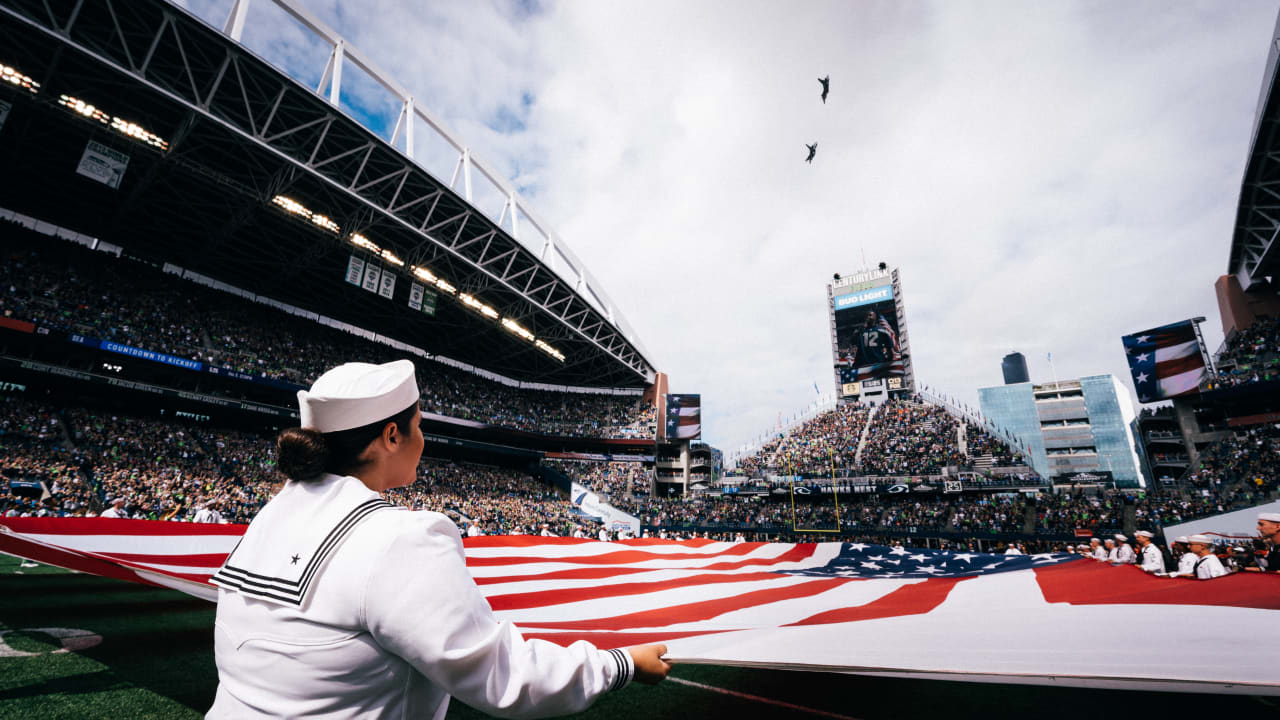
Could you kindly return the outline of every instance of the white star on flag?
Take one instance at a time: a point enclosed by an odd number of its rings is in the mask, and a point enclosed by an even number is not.
[[[1145,373],[1141,373],[1135,377],[1141,383],[1146,381],[1149,376]]]
[[[962,560],[968,563],[972,561],[973,555],[968,553],[959,554],[954,557],[955,560]]]
[[[881,566],[874,562],[862,562],[861,565],[864,568],[873,570],[877,570],[881,569]]]

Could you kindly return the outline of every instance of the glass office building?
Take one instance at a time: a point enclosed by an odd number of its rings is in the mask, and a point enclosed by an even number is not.
[[[979,389],[980,406],[984,416],[1025,443],[1031,454],[1031,464],[1038,473],[1047,478],[1058,478],[1078,473],[1108,473],[1119,487],[1138,487],[1144,485],[1130,429],[1135,413],[1123,386],[1112,375],[1096,375],[1078,379],[1036,385],[1028,382]]]

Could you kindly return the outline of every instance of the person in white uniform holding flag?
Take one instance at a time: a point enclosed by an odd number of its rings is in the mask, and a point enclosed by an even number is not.
[[[1220,577],[1228,574],[1218,557],[1213,552],[1213,538],[1203,535],[1193,535],[1188,538],[1188,543],[1191,551],[1196,557],[1192,570],[1192,578],[1205,580]]]
[[[1144,530],[1139,530],[1135,534],[1139,548],[1137,561],[1143,571],[1151,573],[1161,573],[1165,572],[1164,558],[1159,548],[1152,541],[1154,533]]]
[[[655,684],[666,676],[665,645],[649,645],[603,651],[582,640],[564,648],[542,640],[524,640],[516,626],[496,618],[466,568],[460,533],[446,516],[433,512],[415,512],[388,504],[378,493],[413,483],[424,445],[412,362],[405,360],[379,365],[349,363],[330,370],[299,395],[301,427],[284,430],[277,440],[279,468],[290,480],[259,513],[211,581],[220,588],[215,630],[215,658],[220,682],[208,719],[316,716],[328,718],[443,718],[451,695],[484,712],[503,717],[541,717],[581,712],[607,691],[624,687],[633,679]]]

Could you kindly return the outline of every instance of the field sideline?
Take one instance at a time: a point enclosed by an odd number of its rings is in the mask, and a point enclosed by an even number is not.
[[[217,681],[212,652],[213,605],[176,592],[72,573],[50,567],[22,568],[18,559],[0,554],[0,718],[124,719],[129,718],[200,718],[211,703]],[[1047,688],[871,678],[833,674],[753,670],[708,666],[677,666],[671,676],[683,682],[668,682],[657,688],[636,685],[606,697],[580,717],[601,720],[629,717],[828,718],[1026,718],[1239,716],[1280,711],[1272,698]],[[454,701],[448,718],[489,717]],[[87,633],[59,640],[50,628],[76,629]],[[62,643],[92,645],[59,653],[52,652]]]

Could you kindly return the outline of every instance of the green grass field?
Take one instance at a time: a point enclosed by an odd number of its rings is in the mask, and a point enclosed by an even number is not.
[[[123,720],[131,718],[200,718],[211,703],[217,682],[212,649],[213,605],[173,591],[157,589],[45,567],[21,568],[18,559],[0,556],[0,718],[49,718]],[[870,678],[832,674],[752,670],[706,666],[677,666],[671,675],[678,680],[655,688],[636,685],[605,697],[581,718],[599,719],[700,717],[747,718],[819,718],[833,715],[870,720],[884,718],[1057,718],[1267,716],[1280,713],[1280,704],[1271,698],[1084,690]],[[455,701],[448,716],[452,718],[487,717]],[[87,631],[88,635],[61,641],[50,627]],[[63,642],[97,644],[57,653]],[[710,686],[736,694],[727,694],[688,683]]]

